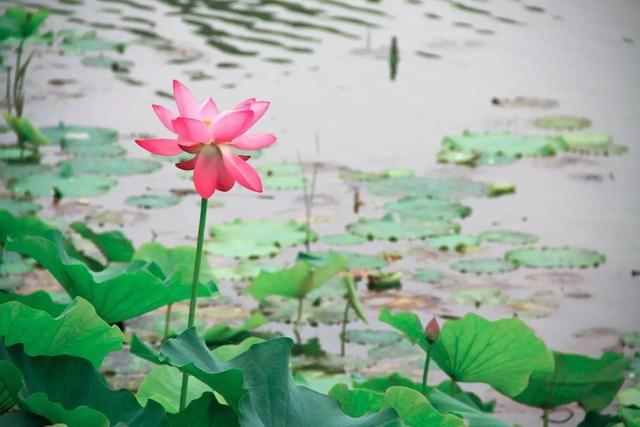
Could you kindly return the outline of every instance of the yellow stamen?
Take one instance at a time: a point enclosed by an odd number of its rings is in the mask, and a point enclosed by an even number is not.
[[[212,123],[212,120],[208,119],[204,119],[206,120],[203,120],[204,124],[208,126]]]

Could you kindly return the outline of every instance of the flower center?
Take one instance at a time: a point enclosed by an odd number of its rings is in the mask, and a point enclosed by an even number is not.
[[[211,119],[205,119],[204,118],[203,123],[208,126],[211,125],[212,121]]]

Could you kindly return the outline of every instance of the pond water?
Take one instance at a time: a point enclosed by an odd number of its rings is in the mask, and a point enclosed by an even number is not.
[[[343,232],[347,222],[383,216],[382,204],[393,199],[369,194],[365,184],[344,181],[338,173],[346,168],[374,172],[389,168],[408,168],[420,176],[459,176],[483,182],[515,182],[517,193],[497,198],[465,198],[473,214],[460,222],[463,234],[474,234],[497,227],[539,235],[539,245],[589,248],[607,255],[606,263],[595,270],[520,270],[486,277],[457,273],[447,265],[466,256],[426,250],[423,242],[377,242],[347,249],[370,253],[398,251],[404,258],[386,268],[391,271],[433,267],[443,269],[447,278],[437,286],[418,283],[406,274],[402,291],[390,292],[390,299],[365,298],[370,319],[376,319],[379,307],[401,300],[424,319],[434,315],[459,316],[474,310],[492,319],[512,315],[513,309],[501,304],[469,305],[452,302],[453,293],[462,289],[497,289],[510,298],[535,298],[535,308],[523,317],[553,349],[597,355],[618,343],[620,334],[640,328],[640,277],[632,277],[632,270],[640,268],[639,138],[640,134],[640,8],[635,0],[575,0],[357,1],[325,0],[307,1],[269,0],[249,1],[54,0],[18,2],[53,9],[47,29],[96,29],[102,38],[125,43],[125,53],[109,52],[107,56],[132,62],[128,74],[82,65],[83,55],[60,55],[53,49],[40,49],[28,76],[27,116],[40,126],[68,123],[113,128],[121,134],[119,142],[133,158],[151,157],[132,142],[139,134],[165,135],[150,106],[153,102],[175,107],[162,93],[170,93],[173,77],[186,83],[198,96],[213,95],[218,105],[230,107],[246,97],[269,99],[273,104],[258,129],[278,135],[278,142],[252,163],[259,164],[286,161],[320,162],[313,229],[321,235]],[[437,164],[442,137],[467,131],[508,131],[526,134],[548,134],[534,126],[534,118],[550,114],[566,114],[589,117],[594,131],[612,134],[615,142],[630,147],[625,155],[605,157],[561,153],[548,158],[524,159],[508,165],[469,167]],[[138,212],[123,201],[148,189],[165,194],[171,189],[190,189],[192,185],[169,164],[151,174],[120,178],[118,187],[82,206],[66,199],[57,207],[47,207],[42,216],[82,217],[100,210],[135,212],[125,229],[138,245],[156,237],[167,246],[194,242],[198,198],[192,193],[175,206]],[[241,188],[215,195],[209,214],[210,226],[241,217],[247,219],[301,220],[305,215],[301,191],[267,191],[260,197]],[[498,416],[521,424],[537,423],[538,414],[499,399]],[[304,338],[319,336],[326,349],[337,351],[336,327],[303,328]],[[549,105],[493,105],[492,98],[511,99],[520,96],[556,100]],[[391,79],[389,55],[392,37],[396,37],[399,57],[395,78]],[[501,256],[509,246],[484,244],[478,256]],[[267,263],[280,264],[293,260],[298,248],[292,248]],[[356,186],[365,204],[357,215],[351,207]],[[234,259],[208,256],[215,267],[234,265]],[[245,312],[256,304],[248,297],[240,297]],[[57,150],[49,149],[45,161],[58,162]],[[236,285],[223,283],[223,293],[234,294]],[[318,242],[313,249],[331,248]],[[566,425],[577,425],[578,415]]]

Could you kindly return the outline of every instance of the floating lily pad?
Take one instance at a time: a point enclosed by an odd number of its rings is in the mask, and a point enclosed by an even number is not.
[[[576,248],[562,247],[564,248],[550,248],[545,247],[541,248],[516,249],[507,252],[506,259],[510,262],[516,265],[533,268],[587,268],[591,267],[595,268],[604,263],[606,259],[604,255],[596,251]]]
[[[237,219],[233,222],[211,227],[210,232],[213,240],[205,248],[210,252],[218,255],[242,258],[256,258],[264,256],[272,256],[278,253],[281,247],[293,246],[304,242],[307,236],[307,231],[304,225],[291,221],[282,223],[268,220],[245,221]],[[316,241],[317,235],[311,231],[311,239]]]
[[[17,147],[2,147],[0,150],[0,160],[11,162],[32,162],[37,161],[38,158],[36,154],[29,151],[25,149],[21,149]]]
[[[53,168],[47,165],[43,165],[38,163],[28,164],[24,164],[20,163],[18,164],[3,164],[0,170],[0,177],[8,179],[16,179],[25,176],[39,174],[46,172],[52,172],[55,170]]]
[[[268,175],[262,178],[263,185],[265,189],[284,190],[295,190],[304,188],[306,184],[306,179],[301,175],[270,176]]]
[[[365,330],[348,330],[345,334],[345,340],[351,343],[355,343],[363,345],[390,345],[402,340],[403,336],[399,332],[384,330],[373,330],[367,329]]]
[[[105,193],[118,183],[116,180],[104,176],[94,175],[67,176],[54,173],[39,174],[24,176],[11,183],[10,186],[11,190],[18,193],[26,193],[36,196],[51,196],[55,187],[64,197],[83,197],[99,195]]]
[[[147,209],[158,208],[162,208],[171,206],[176,205],[181,201],[181,198],[175,195],[171,194],[162,195],[158,194],[143,194],[145,195],[133,196],[129,197],[125,200],[125,204],[141,208]]]
[[[535,125],[540,128],[552,130],[576,130],[586,128],[591,125],[591,121],[587,118],[574,116],[560,115],[554,115],[550,116],[546,116],[535,119]]]
[[[462,135],[451,137],[445,137],[442,142],[443,146],[449,150],[476,153],[482,153],[515,157],[534,156],[550,156],[555,154],[559,150],[564,149],[564,142],[561,138],[540,136],[528,136],[509,133],[473,133],[465,131]]]
[[[96,56],[86,57],[81,60],[83,65],[91,67],[108,68],[116,72],[128,72],[134,64],[132,61],[111,58],[103,55]]]
[[[66,144],[83,144],[81,143],[102,145],[116,142],[118,138],[118,133],[114,130],[105,128],[84,126],[67,125],[61,122],[58,126],[50,127],[45,127],[40,130],[54,143],[60,144],[62,146]]]
[[[115,157],[124,155],[127,152],[124,148],[116,144],[98,144],[76,143],[67,143],[64,147],[64,151],[80,156],[95,157]]]
[[[506,306],[522,317],[541,318],[547,317],[554,313],[558,308],[558,303],[552,300],[536,298],[525,298],[521,299],[512,299],[506,302]]]
[[[501,258],[475,258],[473,259],[463,260],[451,264],[450,267],[462,273],[468,273],[481,275],[486,274],[495,274],[507,272],[514,270],[518,267],[516,264]]]
[[[414,176],[414,172],[410,169],[398,168],[392,168],[390,169],[386,169],[380,172],[347,171],[340,174],[341,178],[348,181],[363,182],[367,182],[396,177],[410,177]]]
[[[17,216],[27,215],[36,213],[42,209],[42,205],[26,200],[21,200],[6,198],[0,198],[0,210],[7,210]]]
[[[407,340],[403,339],[390,345],[384,345],[371,348],[368,352],[368,356],[374,360],[383,359],[390,359],[422,356],[422,353],[420,349]]]
[[[493,305],[502,303],[505,299],[502,293],[499,289],[483,289],[479,288],[477,289],[466,289],[455,291],[452,295],[452,301],[461,305],[474,305],[478,307],[482,305]]]
[[[565,142],[569,150],[580,150],[601,149],[610,146],[613,142],[611,135],[599,133],[585,132],[574,132],[570,133],[562,134],[562,138]]]
[[[388,215],[380,219],[362,219],[355,223],[347,224],[347,231],[356,235],[372,240],[374,239],[395,241],[402,240],[424,239],[428,237],[451,234],[458,231],[459,225],[445,221],[433,221],[427,222],[412,220],[400,220],[390,215]]]
[[[509,194],[512,194],[516,192],[516,184],[509,182],[502,182],[498,183],[493,183],[488,186],[488,197],[498,197]]]
[[[282,163],[274,163],[261,165],[257,167],[258,171],[265,176],[280,176],[299,175],[303,175],[303,170],[302,166],[298,163],[292,163],[284,162]]]
[[[322,259],[323,259],[329,256],[329,254],[334,253],[345,259],[347,262],[347,269],[352,270],[369,270],[378,269],[386,267],[389,263],[382,255],[374,255],[343,251],[315,251],[307,255]],[[302,255],[298,256],[302,258]]]
[[[243,261],[234,267],[226,267],[213,270],[215,277],[221,280],[225,280],[238,281],[252,279],[258,276],[262,270],[273,272],[278,270],[277,266],[254,263],[254,262]]]
[[[92,173],[100,175],[111,175],[124,176],[151,173],[161,168],[162,164],[154,160],[149,159],[117,158],[76,158],[60,162],[60,168],[69,168],[74,174],[83,173]]]
[[[61,48],[66,52],[81,54],[86,52],[95,51],[116,51],[120,53],[124,52],[125,48],[124,43],[120,43],[98,38],[96,31],[90,31],[83,33],[72,30],[64,30],[59,34],[62,38]]]
[[[417,280],[422,282],[435,283],[441,280],[444,275],[442,271],[437,269],[427,268],[423,268],[418,270],[414,274],[414,278]]]
[[[367,239],[363,238],[363,237],[348,233],[343,233],[339,234],[335,234],[322,236],[319,240],[327,244],[341,246],[358,245],[367,242]]]
[[[491,230],[480,233],[479,236],[480,240],[484,241],[507,244],[519,245],[532,244],[538,241],[538,237],[534,235],[517,231],[505,230]]]
[[[450,176],[452,177],[396,177],[374,181],[368,184],[368,189],[372,194],[380,196],[409,197],[457,198],[468,197],[481,197],[487,195],[487,184],[472,181],[461,177]]]
[[[471,235],[450,234],[452,235],[432,237],[427,240],[427,245],[441,251],[451,251],[464,252],[480,247],[480,240],[477,236]]]
[[[0,275],[19,275],[33,271],[35,263],[33,259],[22,257],[19,253],[5,251],[1,253],[0,268]]]
[[[438,152],[437,157],[438,163],[451,164],[463,165],[472,166],[476,164],[476,162],[480,156],[480,153],[476,152],[472,152],[460,151],[447,149],[443,149]]]
[[[458,218],[465,218],[471,214],[471,208],[456,201],[430,198],[404,198],[396,201],[385,203],[384,208],[387,212],[397,212],[402,218],[410,218],[423,221],[444,220],[452,220]]]

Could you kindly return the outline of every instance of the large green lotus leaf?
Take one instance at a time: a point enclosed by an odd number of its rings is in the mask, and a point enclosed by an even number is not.
[[[0,336],[5,336],[5,345],[23,344],[25,353],[31,356],[43,356],[70,355],[84,358],[90,361],[96,368],[100,366],[105,356],[110,352],[121,349],[125,337],[117,326],[111,327],[100,318],[91,304],[78,296],[59,316],[53,317],[45,311],[39,310],[15,301],[0,304]]]
[[[24,427],[40,427],[45,426],[49,423],[46,419],[30,413],[21,411],[16,411],[10,412],[4,415],[0,415],[0,427],[13,427],[17,426]]]
[[[180,393],[182,378],[182,374],[177,368],[170,366],[156,366],[147,374],[138,389],[136,396],[141,405],[146,405],[149,400],[154,400],[163,406],[166,411],[174,414],[179,412]],[[204,393],[210,391],[210,387],[196,378],[189,380],[189,386],[187,394],[187,402],[197,399]]]
[[[8,237],[16,238],[25,235],[44,235],[49,233],[53,230],[52,226],[35,216],[25,216],[23,217],[15,216],[9,211],[0,209],[0,245],[4,245]]]
[[[244,320],[243,324],[238,327],[233,327],[225,323],[219,323],[206,330],[203,336],[204,340],[210,345],[219,345],[245,336],[253,330],[267,323],[268,319],[259,311],[254,311],[249,317]]]
[[[64,174],[50,173],[37,174],[24,176],[12,182],[9,186],[12,191],[19,193],[26,193],[36,196],[52,196],[55,188],[61,193],[63,197],[83,197],[99,195],[108,192],[111,188],[117,184],[116,180],[104,176],[94,175],[68,176]]]
[[[548,351],[544,342],[535,336],[531,329],[517,318],[503,319],[492,322],[470,312],[461,319],[446,322],[431,349],[432,358],[451,379],[458,382],[475,382],[486,383],[507,396],[516,396],[525,389],[533,372],[553,372],[553,354]]]
[[[79,234],[84,238],[90,241],[96,246],[109,262],[127,262],[131,261],[134,251],[134,247],[130,240],[120,231],[95,232],[81,222],[77,221],[70,224],[70,228]]]
[[[183,268],[164,281],[144,266],[132,264],[128,270],[107,269],[99,273],[93,272],[83,262],[70,258],[62,246],[61,238],[59,234],[54,240],[33,236],[27,236],[7,242],[5,248],[33,258],[54,276],[71,297],[80,296],[87,300],[95,307],[98,314],[109,323],[114,323],[131,318],[171,303],[190,298],[191,287],[183,285],[187,280]],[[198,296],[208,296],[212,293],[205,286],[199,286]]]
[[[255,298],[260,300],[268,297],[274,295],[290,298],[300,299],[305,297],[312,291],[319,287],[338,274],[346,269],[346,260],[336,254],[331,254],[321,265],[313,266],[305,261],[299,261],[291,268],[272,273],[263,270],[258,277],[254,280],[249,288],[249,293]]]
[[[43,208],[40,204],[26,200],[21,200],[9,198],[0,198],[0,210],[7,210],[15,215],[20,216],[34,214],[41,210]]]
[[[505,257],[508,261],[521,266],[533,268],[586,268],[591,267],[595,268],[604,263],[606,259],[604,255],[596,251],[576,248],[570,248],[566,247],[560,248],[544,248],[515,249],[508,252]]]
[[[110,175],[125,176],[143,174],[147,174],[158,170],[162,167],[162,163],[149,159],[125,158],[103,158],[79,157],[60,162],[59,165],[62,169],[70,170],[73,175],[82,174]]]
[[[104,426],[126,425],[132,427],[168,426],[165,413],[161,406],[151,401],[145,408],[141,407],[132,393],[126,390],[113,391],[107,385],[106,381],[93,367],[90,362],[84,359],[70,356],[48,356],[31,357],[24,353],[21,345],[6,347],[0,338],[0,372],[7,369],[12,369],[22,377],[22,387],[17,396],[18,402],[22,409],[48,419],[51,424],[61,423],[71,427]]]
[[[339,401],[343,411],[350,416],[359,417],[372,412],[376,412],[387,406],[394,409],[402,421],[402,425],[413,427],[422,427],[439,426],[443,427],[466,426],[461,417],[453,415],[444,415],[437,410],[422,393],[411,388],[400,386],[391,386],[383,393],[363,388],[358,388],[351,390],[344,384],[338,384],[330,390],[329,395]]]
[[[27,295],[7,292],[0,292],[0,304],[8,302],[15,301],[30,307],[33,309],[43,311],[47,313],[52,317],[57,317],[67,308],[68,304],[55,303],[48,292],[40,290]]]
[[[2,26],[4,31],[10,28],[12,30],[6,34],[2,33],[0,40],[3,40],[7,37],[16,37],[25,40],[36,35],[38,29],[50,14],[50,11],[46,9],[40,9],[34,12],[31,11],[23,7],[7,7],[4,12]]]
[[[479,240],[497,243],[510,244],[517,245],[532,244],[538,241],[538,236],[531,234],[516,231],[506,230],[490,230],[481,233],[477,236],[481,239]]]
[[[279,338],[251,346],[247,351],[228,361],[223,361],[211,353],[192,327],[176,338],[168,340],[158,352],[144,345],[134,336],[132,343],[132,352],[157,364],[171,365],[199,379],[224,397],[227,402],[240,416],[240,425],[268,427],[272,426],[321,427],[348,426],[352,427],[385,425],[396,417],[394,411],[382,411],[377,414],[357,419],[352,418],[344,414],[333,399],[304,387],[295,385],[289,366],[289,357],[293,344],[289,338]]]
[[[402,218],[411,218],[424,221],[449,221],[458,218],[465,218],[471,214],[471,208],[456,201],[430,198],[425,197],[423,198],[404,198],[397,201],[389,202],[385,203],[384,208],[387,212],[398,212]]]
[[[192,284],[194,262],[196,257],[196,249],[192,246],[180,246],[168,248],[157,242],[150,242],[144,244],[132,255],[132,259],[155,263],[161,270],[165,278],[169,278],[177,272],[182,271],[182,275],[185,280],[184,284]],[[199,273],[199,279],[200,283],[205,284],[215,283],[216,281],[206,257],[201,262]]]
[[[169,413],[167,416],[170,422],[171,427],[239,427],[238,417],[229,406],[220,404],[216,399],[213,393],[207,392],[197,399],[193,400],[184,410],[177,414],[173,414]],[[179,383],[176,383],[176,391],[179,387]]]
[[[338,255],[347,261],[347,269],[352,270],[360,270],[365,269],[367,270],[385,268],[390,263],[381,255],[374,255],[343,251],[314,251],[309,253],[300,253],[297,258],[304,260],[312,264],[317,263],[321,263],[333,253]]]
[[[42,128],[43,133],[54,143],[61,145],[64,148],[67,144],[72,145],[79,145],[83,144],[100,146],[101,145],[109,145],[118,141],[118,135],[117,131],[105,128],[81,126],[71,125],[67,125],[61,122],[58,126]]]
[[[428,237],[444,235],[455,233],[459,230],[459,225],[446,221],[420,221],[408,219],[401,220],[388,215],[380,219],[361,219],[355,223],[347,224],[347,231],[354,234],[371,240],[376,239],[393,241],[404,240],[424,239]]]
[[[462,135],[443,138],[442,145],[446,148],[453,151],[472,152],[484,154],[501,155],[511,157],[536,156],[549,156],[564,148],[564,142],[561,138],[541,136],[527,136],[509,133],[473,133],[465,131]]]
[[[369,182],[368,189],[372,194],[380,196],[407,197],[430,197],[439,199],[469,197],[482,197],[487,195],[487,185],[483,183],[471,181],[460,177],[438,177],[434,178],[426,177],[396,177]]]
[[[477,405],[465,397],[469,395],[465,393],[458,393],[454,397],[445,393],[437,388],[427,387],[427,397],[435,409],[444,414],[451,413],[463,417],[470,427],[508,427],[508,424],[481,410]],[[402,386],[417,391],[421,391],[421,385],[401,376],[397,372],[385,377],[378,377],[370,378],[362,382],[354,382],[354,390],[365,389],[377,392],[382,394],[388,389],[393,386]]]
[[[534,123],[537,127],[550,130],[555,130],[559,131],[564,130],[576,130],[585,128],[591,126],[591,121],[587,118],[574,116],[560,115],[551,115],[537,118]]]
[[[162,208],[176,205],[182,200],[179,196],[172,194],[144,194],[137,196],[130,196],[125,200],[125,204],[146,209],[158,208]]]
[[[393,313],[386,307],[380,311],[379,320],[390,325],[405,335],[413,344],[417,344],[419,346],[425,351],[429,349],[429,344],[426,338],[423,325],[419,318],[416,314],[409,312],[401,312]]]
[[[485,274],[489,275],[503,273],[515,270],[519,266],[515,263],[501,258],[473,258],[455,262],[450,265],[451,268],[462,273],[468,273],[481,275]]]
[[[600,359],[596,359],[580,355],[554,352],[555,366],[554,371],[534,372],[529,381],[528,385],[524,391],[512,397],[516,401],[531,406],[550,409],[573,402],[579,402],[586,411],[601,411],[612,402],[625,379],[625,374],[629,364],[629,360],[618,353],[606,352]]]

